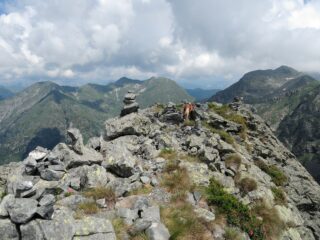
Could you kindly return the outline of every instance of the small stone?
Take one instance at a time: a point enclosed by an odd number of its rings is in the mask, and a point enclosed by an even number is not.
[[[100,199],[96,200],[97,205],[101,208],[106,208],[107,207],[106,200],[107,199]]]
[[[129,229],[129,234],[133,236],[137,235],[137,234],[142,232],[144,231],[151,226],[152,222],[150,221],[149,221],[142,219],[137,219],[134,223]]]
[[[152,225],[145,231],[147,236],[149,240],[167,240],[170,238],[170,234],[167,228],[161,223],[155,222],[156,223],[152,223]]]
[[[150,182],[150,178],[146,176],[141,176],[143,177],[140,177],[141,182],[144,184],[149,184]]]
[[[158,186],[159,184],[158,180],[156,179],[158,178],[152,177],[151,181],[151,185],[154,187]]]
[[[199,217],[203,219],[208,222],[210,222],[215,220],[215,214],[206,209],[202,208],[195,208],[194,211],[198,216]]]
[[[147,208],[142,211],[141,216],[142,219],[154,222],[160,222],[160,210],[159,206],[155,206]]]
[[[49,181],[57,181],[59,180],[64,176],[64,172],[56,171],[49,169],[44,169],[44,170],[40,172],[40,175],[42,179]]]
[[[48,195],[44,195],[41,199],[39,203],[40,206],[53,205],[55,202],[55,196],[51,194],[46,194]]]

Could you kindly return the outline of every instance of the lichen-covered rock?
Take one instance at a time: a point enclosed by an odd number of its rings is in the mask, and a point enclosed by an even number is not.
[[[139,136],[142,135],[147,136],[150,132],[150,127],[151,123],[150,119],[141,114],[137,113],[133,113],[120,118],[115,118],[107,120],[105,124],[105,137],[107,140],[111,140],[121,136],[130,135],[135,135]]]
[[[9,214],[11,221],[18,224],[25,223],[32,219],[32,218],[35,214],[37,211],[37,207],[38,203],[36,200],[32,199],[20,198],[15,198],[17,199],[13,199],[13,201],[8,203],[6,208]]]
[[[19,234],[16,228],[15,224],[14,224],[8,219],[0,219],[0,238],[6,240],[19,240]]]

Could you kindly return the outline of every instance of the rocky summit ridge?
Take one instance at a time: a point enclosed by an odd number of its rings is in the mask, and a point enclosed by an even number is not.
[[[0,166],[0,190],[2,197],[0,204],[0,231],[2,239],[38,240],[43,239],[57,240],[66,239],[146,239],[157,240],[178,239],[260,239],[310,240],[320,239],[320,187],[298,161],[292,153],[284,147],[261,118],[251,112],[249,107],[238,101],[227,106],[214,103],[198,105],[193,120],[184,121],[182,117],[181,106],[173,104],[157,105],[106,121],[104,136],[91,138],[85,146],[79,129],[70,128],[67,133],[71,140],[69,144],[60,143],[51,150],[39,147],[32,151],[23,162]]]

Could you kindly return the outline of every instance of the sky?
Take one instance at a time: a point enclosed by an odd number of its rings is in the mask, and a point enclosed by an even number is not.
[[[0,0],[0,85],[29,85],[35,82],[48,80],[67,85],[80,85],[91,82],[104,84],[124,76],[135,79],[147,79],[153,76],[161,76],[171,78],[186,87],[223,88],[238,80],[245,73],[252,70],[276,68],[282,65],[288,65],[301,71],[320,72],[320,0],[192,0],[11,0]]]

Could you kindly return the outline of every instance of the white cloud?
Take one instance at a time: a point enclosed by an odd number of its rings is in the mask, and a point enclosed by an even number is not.
[[[105,82],[124,76],[135,78],[146,78],[156,75],[171,77],[186,85],[212,87],[228,85],[247,71],[259,68],[272,68],[284,64],[308,71],[319,71],[320,65],[318,58],[320,51],[320,13],[320,2],[313,0],[306,3],[302,0],[267,0],[263,1],[249,0],[204,0],[200,1],[188,0],[179,1],[173,0],[70,0],[64,1],[48,0],[22,0],[13,2],[5,8],[6,12],[0,15],[0,84],[24,80],[33,81],[48,79],[80,84],[88,81]]]

